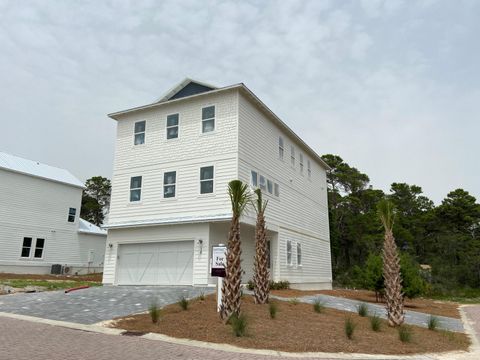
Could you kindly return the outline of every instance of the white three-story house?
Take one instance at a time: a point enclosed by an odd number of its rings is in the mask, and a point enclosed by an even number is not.
[[[117,133],[115,159],[104,271],[104,283],[119,285],[202,285],[215,284],[215,279],[210,276],[211,246],[227,242],[231,209],[227,188],[230,180],[238,179],[255,187],[261,188],[268,203],[266,217],[269,239],[271,279],[276,281],[288,280],[294,288],[310,289],[331,288],[332,279],[327,199],[326,171],[328,167],[316,153],[242,83],[220,88],[186,79],[155,103],[110,114],[111,118],[117,121]],[[254,208],[250,207],[241,224],[243,282],[251,280],[253,271],[255,217]]]

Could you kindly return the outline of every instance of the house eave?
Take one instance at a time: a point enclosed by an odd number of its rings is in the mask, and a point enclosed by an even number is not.
[[[139,227],[156,226],[169,225],[190,224],[210,222],[216,222],[227,221],[231,219],[232,214],[220,214],[212,216],[190,217],[169,218],[135,221],[131,221],[115,223],[110,223],[106,225],[102,226],[102,228],[107,229],[111,229],[132,228]]]

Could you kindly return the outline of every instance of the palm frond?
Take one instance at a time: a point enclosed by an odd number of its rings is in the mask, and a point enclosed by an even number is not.
[[[228,185],[228,191],[231,202],[233,215],[240,217],[244,212],[247,206],[251,199],[251,195],[249,191],[249,186],[241,181],[239,180],[231,180]]]
[[[252,201],[253,206],[257,214],[262,213],[264,213],[268,203],[268,200],[266,201],[263,200],[262,192],[260,188],[258,188],[254,190],[254,192],[257,196],[256,200]]]
[[[392,202],[386,199],[385,199],[378,201],[377,208],[377,212],[378,216],[382,223],[382,224],[386,231],[391,231],[393,227],[395,219],[396,212],[394,206]]]

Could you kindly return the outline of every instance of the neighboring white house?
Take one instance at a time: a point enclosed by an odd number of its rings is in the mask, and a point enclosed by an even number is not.
[[[66,170],[50,166],[8,154],[0,152],[0,272],[50,274],[52,265],[58,264],[71,274],[77,273],[98,272],[103,271],[103,260],[105,251],[106,231],[84,220],[79,218],[83,184]]]
[[[238,179],[262,189],[268,202],[266,221],[269,237],[271,276],[273,280],[288,280],[294,288],[314,289],[331,288],[332,281],[327,196],[326,171],[328,167],[320,157],[243,84],[219,88],[192,80],[186,79],[155,103],[110,114],[117,122],[117,137],[114,169],[103,282],[107,284],[130,285],[204,285],[216,283],[209,273],[212,245],[227,242],[231,209],[227,188],[228,181]],[[242,219],[241,230],[244,283],[252,278],[253,266],[255,212],[251,209]]]

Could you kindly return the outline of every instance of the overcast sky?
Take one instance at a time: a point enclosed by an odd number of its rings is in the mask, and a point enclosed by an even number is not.
[[[320,154],[333,153],[369,175],[373,186],[388,190],[393,181],[419,185],[438,204],[450,190],[462,187],[480,199],[480,71],[480,1],[380,1],[137,1],[0,1],[0,150],[67,169],[83,180],[94,175],[111,176],[114,150],[115,122],[107,117],[107,113],[150,103],[186,76],[220,86],[243,82]]]

